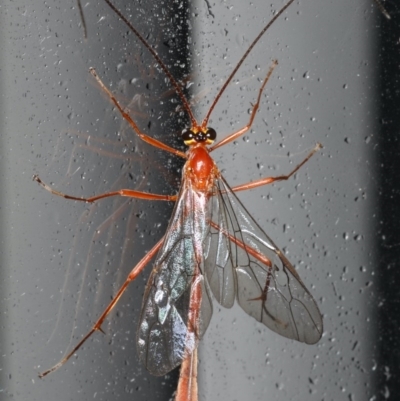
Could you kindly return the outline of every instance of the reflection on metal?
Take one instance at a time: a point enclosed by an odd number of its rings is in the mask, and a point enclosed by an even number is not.
[[[379,9],[382,13],[387,19],[391,19],[390,15],[384,7],[381,1],[382,0],[374,0]]]

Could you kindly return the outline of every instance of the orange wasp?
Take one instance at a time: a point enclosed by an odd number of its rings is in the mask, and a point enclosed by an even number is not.
[[[191,127],[182,131],[182,139],[189,149],[184,153],[144,134],[91,67],[91,73],[125,119],[140,138],[151,145],[185,159],[181,188],[178,194],[173,196],[159,195],[127,189],[106,193],[88,198],[70,196],[54,190],[34,175],[35,180],[51,193],[69,199],[91,203],[107,197],[122,196],[147,200],[176,201],[175,207],[165,235],[143,258],[132,270],[124,283],[92,328],[67,356],[50,369],[40,374],[41,378],[62,366],[95,331],[102,331],[101,326],[128,286],[155,256],[154,266],[145,291],[137,336],[138,355],[149,372],[155,375],[164,375],[182,363],[175,401],[197,401],[197,347],[209,324],[212,313],[212,296],[222,306],[231,308],[236,300],[245,312],[277,333],[285,337],[309,344],[317,343],[322,334],[322,317],[314,299],[289,261],[249,214],[234,192],[258,187],[291,178],[322,145],[317,145],[299,165],[287,175],[265,178],[231,188],[222,176],[210,154],[214,150],[237,139],[250,129],[258,109],[262,93],[277,63],[273,62],[261,86],[248,123],[242,128],[216,143],[216,131],[206,125],[216,104],[232,78],[255,45],[272,24],[295,0],[290,0],[263,29],[250,46],[220,90],[201,124],[197,122],[181,87],[152,47],[147,43],[143,37],[109,0],[105,0],[108,5],[122,20],[143,44],[161,67],[173,86],[191,120]]]

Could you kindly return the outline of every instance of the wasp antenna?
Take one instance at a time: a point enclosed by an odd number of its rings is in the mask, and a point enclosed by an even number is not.
[[[161,59],[156,52],[147,42],[144,38],[137,30],[127,19],[109,0],[105,0],[108,5],[120,18],[129,28],[149,51],[162,69],[174,87],[177,94],[180,98],[182,102],[183,106],[187,112],[191,121],[192,127],[198,127],[198,124],[193,114],[189,104],[179,85],[167,67]]]
[[[207,114],[202,123],[201,127],[206,127],[208,123],[209,118],[215,106],[219,100],[223,93],[235,74],[249,54],[253,48],[263,35],[283,12],[295,1],[291,0],[286,3],[272,19],[263,29],[259,34],[254,40],[245,53],[239,61],[226,81],[215,98]]]

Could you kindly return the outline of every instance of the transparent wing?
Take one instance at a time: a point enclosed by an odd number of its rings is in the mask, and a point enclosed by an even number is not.
[[[294,268],[273,242],[263,231],[250,215],[222,177],[215,181],[214,195],[210,201],[210,230],[205,242],[205,273],[210,288],[218,302],[225,307],[232,307],[235,297],[243,310],[248,314],[282,336],[310,344],[316,343],[322,335],[322,317],[314,299],[301,280]]]
[[[212,313],[212,303],[202,274],[203,270],[203,256],[202,245],[204,237],[208,235],[209,226],[205,223],[209,220],[207,202],[204,194],[200,194],[192,190],[189,182],[183,182],[181,191],[165,236],[164,244],[157,256],[153,270],[148,282],[144,297],[138,332],[138,349],[140,358],[151,373],[155,375],[164,375],[180,364],[187,355],[191,354],[208,326]]]

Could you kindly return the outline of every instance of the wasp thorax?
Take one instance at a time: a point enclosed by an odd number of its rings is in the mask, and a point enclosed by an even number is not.
[[[187,146],[192,145],[196,143],[202,143],[211,144],[215,141],[216,137],[216,132],[213,128],[207,127],[205,130],[201,129],[197,130],[186,128],[183,130],[181,135],[184,142]]]

